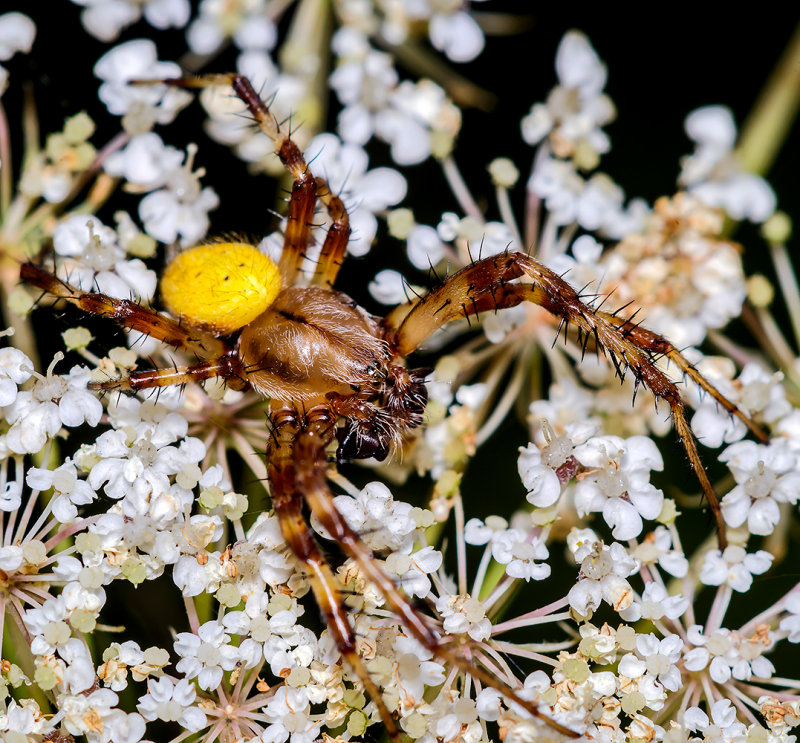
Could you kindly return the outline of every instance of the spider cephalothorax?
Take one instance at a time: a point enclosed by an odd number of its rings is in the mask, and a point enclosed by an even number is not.
[[[408,370],[406,360],[434,331],[453,320],[531,302],[543,307],[564,325],[571,325],[585,345],[590,342],[613,362],[620,376],[630,371],[636,381],[669,405],[675,425],[716,519],[720,544],[725,544],[725,531],[717,499],[700,460],[678,389],[655,364],[656,357],[665,356],[761,438],[765,435],[737,408],[708,383],[668,340],[621,316],[588,306],[565,280],[525,253],[508,252],[473,262],[426,295],[391,312],[383,319],[375,318],[333,287],[350,235],[347,211],[323,180],[312,175],[299,149],[273,119],[247,80],[239,74],[160,81],[185,87],[231,85],[259,126],[275,142],[275,151],[294,178],[282,252],[277,265],[250,244],[223,242],[188,249],[167,267],[161,283],[162,298],[172,317],[132,302],[80,291],[31,263],[22,267],[22,279],[93,314],[106,316],[199,358],[192,366],[136,371],[122,379],[100,383],[95,387],[133,392],[218,377],[239,390],[249,386],[268,398],[272,428],[267,445],[267,471],[272,501],[286,543],[304,569],[336,645],[375,702],[391,737],[398,738],[397,726],[356,649],[356,641],[339,586],[306,521],[306,508],[375,586],[414,640],[425,648],[511,700],[565,735],[576,736],[496,675],[488,672],[431,627],[375,560],[335,506],[327,481],[328,453],[335,446],[338,458],[386,458],[407,431],[421,425],[427,397],[423,371]],[[332,220],[308,286],[297,285],[311,235],[311,222],[318,199]]]

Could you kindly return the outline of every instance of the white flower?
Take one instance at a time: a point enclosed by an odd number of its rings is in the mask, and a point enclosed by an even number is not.
[[[540,561],[546,560],[550,555],[542,535],[536,536],[518,528],[512,528],[494,536],[492,540],[492,556],[497,562],[506,566],[506,572],[510,577],[531,580],[542,580],[550,576],[551,570],[549,565]]]
[[[657,562],[659,567],[674,577],[683,578],[688,572],[688,560],[682,551],[672,548],[672,534],[666,526],[659,526],[645,538],[632,554],[644,564],[650,564]]]
[[[585,36],[577,31],[570,31],[564,36],[557,50],[556,63],[559,85],[551,91],[546,104],[536,103],[522,122],[523,137],[528,144],[535,145],[549,134],[551,146],[558,157],[585,156],[580,150],[587,148],[597,156],[610,150],[610,142],[601,127],[614,120],[616,113],[612,100],[602,92],[607,78],[606,68]]]
[[[53,471],[32,467],[28,470],[26,478],[27,483],[32,489],[43,491],[52,487],[54,492],[50,502],[50,506],[56,519],[64,524],[76,518],[78,513],[77,506],[89,504],[98,496],[86,481],[78,479],[76,466],[69,457],[63,464]]]
[[[0,407],[9,406],[15,399],[18,392],[18,387],[32,377],[33,363],[22,351],[12,347],[0,348]]]
[[[620,616],[627,622],[636,622],[643,618],[653,622],[666,618],[674,620],[682,616],[689,606],[690,601],[679,594],[670,597],[662,584],[650,581],[646,586],[641,598],[633,603],[628,609],[620,612]]]
[[[437,49],[441,51],[451,60],[455,62],[468,62],[476,58],[484,48],[485,42],[483,32],[477,22],[467,13],[458,9],[450,13],[436,13],[431,17],[429,27],[429,34],[432,45]]]
[[[158,29],[186,26],[191,10],[189,0],[141,0],[137,3],[133,0],[72,0],[77,4],[85,7],[81,14],[81,22],[88,32],[100,40],[108,42],[116,39],[122,29],[136,22],[143,15],[149,24]]]
[[[603,599],[617,611],[627,609],[633,603],[633,590],[626,578],[639,570],[639,562],[627,554],[625,548],[618,542],[606,547],[590,530],[573,530],[568,537],[568,545],[576,560],[581,566],[578,582],[570,590],[568,596],[569,604],[579,613],[584,616],[590,611],[597,609]]]
[[[150,269],[139,259],[127,260],[124,249],[120,245],[116,232],[91,215],[73,214],[56,226],[53,232],[53,244],[56,254],[67,260],[56,260],[56,273],[58,277],[85,291],[98,291],[115,298],[124,299],[135,297],[149,301],[155,294],[157,279],[156,273]]]
[[[604,520],[612,529],[613,537],[622,540],[628,540],[640,535],[643,525],[642,518],[654,519],[660,514],[663,504],[663,492],[649,483],[650,470],[662,470],[663,463],[660,453],[652,440],[643,436],[635,436],[625,440],[615,436],[594,437],[586,443],[575,448],[574,457],[587,470],[575,485],[575,503],[579,515],[583,516],[593,512],[602,512]]]
[[[407,252],[409,260],[415,267],[421,270],[427,270],[439,263],[445,255],[446,247],[433,227],[425,225],[414,225],[407,239]]]
[[[631,679],[638,679],[638,691],[643,694],[650,708],[655,710],[662,709],[666,697],[666,691],[677,691],[681,685],[681,674],[676,664],[680,659],[684,644],[679,635],[669,635],[661,640],[653,634],[636,636],[636,653],[628,653],[621,658],[619,665],[619,673]]]
[[[762,445],[751,441],[740,441],[727,448],[719,457],[720,461],[728,463],[737,484],[722,500],[722,512],[727,524],[737,528],[746,522],[751,535],[770,535],[780,519],[780,503],[796,503],[800,489],[800,470],[798,466],[797,454],[786,439],[777,439]]]
[[[746,592],[752,584],[752,576],[765,573],[771,566],[773,557],[769,552],[762,550],[748,554],[743,547],[729,544],[722,553],[718,550],[709,550],[706,554],[701,570],[700,579],[705,585],[719,585],[726,584],[736,592]]]
[[[104,81],[99,90],[99,96],[112,114],[124,116],[123,125],[129,134],[134,135],[149,131],[155,123],[163,124],[170,123],[181,109],[193,99],[190,93],[170,86],[160,85],[128,85],[131,80],[161,79],[181,76],[181,69],[176,63],[158,62],[156,45],[149,39],[139,39],[130,41],[113,48],[99,59],[94,69],[95,75]]]
[[[105,160],[104,169],[111,175],[124,178],[131,183],[149,189],[153,189],[163,186],[167,181],[169,174],[183,163],[183,153],[173,147],[166,145],[158,134],[151,131],[133,136],[124,148],[110,154]]]
[[[27,16],[18,12],[9,12],[0,15],[0,61],[7,61],[17,52],[29,53],[32,47],[36,32],[36,27],[33,21]]]
[[[436,600],[436,608],[443,620],[443,630],[449,634],[467,634],[476,642],[487,640],[491,634],[491,623],[486,616],[486,611],[480,601],[468,595],[444,595]]]
[[[260,738],[265,743],[284,743],[287,739],[292,743],[314,743],[318,738],[321,727],[321,722],[315,720],[310,714],[310,705],[307,694],[303,689],[281,686],[262,709],[266,720],[270,724]]]
[[[48,438],[55,436],[63,425],[72,427],[87,423],[91,426],[96,426],[102,414],[102,406],[94,395],[85,389],[90,376],[87,369],[75,366],[67,376],[53,375],[53,368],[63,355],[59,352],[50,366],[45,377],[35,372],[36,381],[32,388],[20,393],[12,403],[4,409],[6,420],[12,425],[6,436],[6,444],[11,451],[17,453],[36,453],[43,448]]]
[[[398,83],[398,75],[393,65],[392,56],[372,49],[363,34],[351,27],[345,26],[336,31],[332,40],[332,47],[340,61],[328,81],[344,107],[338,118],[337,131],[344,141],[364,145],[373,136],[375,127],[375,114],[387,106],[392,91]]]
[[[390,144],[392,158],[398,165],[409,165],[421,162],[431,155],[435,140],[444,141],[453,140],[459,131],[461,122],[460,110],[447,99],[444,90],[430,80],[424,79],[418,82],[403,81],[391,92],[389,104],[377,112],[374,122],[375,131],[379,137]]]
[[[277,517],[262,513],[256,521],[247,536],[249,543],[261,548],[258,553],[259,561],[259,571],[262,579],[270,586],[276,587],[287,582],[295,572],[295,566],[293,560],[288,556],[286,546]]]
[[[222,679],[223,671],[230,671],[235,667],[239,658],[239,650],[230,643],[230,636],[224,633],[224,629],[218,622],[210,621],[200,626],[197,633],[177,633],[174,649],[181,659],[176,666],[177,671],[186,675],[187,679],[197,678],[200,688],[209,691],[217,687]]]
[[[377,273],[368,286],[369,292],[374,299],[382,304],[395,306],[402,303],[408,301],[411,295],[408,289],[408,285],[405,279],[401,273],[392,269],[383,269]]]
[[[694,646],[684,654],[684,663],[687,670],[694,672],[700,671],[708,667],[708,673],[712,680],[719,684],[725,684],[732,678],[745,681],[754,678],[770,679],[775,670],[772,664],[762,653],[770,649],[774,641],[769,630],[759,630],[753,638],[744,638],[725,628],[721,628],[706,636],[701,625],[692,625],[687,632],[688,643]]]
[[[227,612],[222,620],[225,629],[230,633],[244,636],[238,649],[246,668],[258,667],[265,658],[271,664],[276,655],[289,651],[291,647],[298,644],[302,635],[296,625],[297,617],[292,611],[286,610],[278,611],[271,617],[267,615],[268,610],[269,596],[265,593],[253,593],[247,599],[244,611]]]
[[[199,5],[199,13],[187,30],[187,41],[192,52],[201,56],[211,54],[221,46],[225,39],[231,37],[239,49],[269,50],[273,48],[277,40],[277,32],[274,22],[267,17],[261,7],[263,3],[255,2],[245,3],[234,8],[224,3],[220,3],[215,0],[202,0]]]
[[[389,549],[396,552],[411,553],[418,524],[413,517],[411,505],[401,501],[395,501],[388,487],[383,483],[376,481],[366,485],[355,498],[347,495],[335,496],[334,502],[337,509],[346,520],[351,529],[361,535],[366,546],[373,551]],[[317,531],[330,538],[316,520],[312,518],[312,523]]]
[[[711,720],[700,707],[690,707],[684,712],[683,723],[688,729],[702,733],[706,740],[720,741],[720,743],[728,743],[735,740],[740,740],[746,737],[746,726],[736,719],[736,709],[729,699],[720,699],[711,704]]]
[[[45,655],[52,654],[57,649],[64,646],[71,638],[71,629],[67,623],[68,611],[64,597],[49,597],[41,606],[27,609],[23,618],[24,623],[28,631],[33,637],[31,644],[31,652],[37,655]]]
[[[800,591],[796,588],[787,597],[784,607],[787,613],[780,621],[780,630],[787,633],[787,638],[790,642],[795,643],[800,642]]]
[[[387,559],[385,567],[387,571],[399,577],[399,584],[407,594],[421,598],[425,598],[431,590],[431,582],[428,574],[434,573],[442,566],[442,553],[429,545],[409,555],[398,553],[392,553]]]
[[[194,686],[186,679],[181,679],[176,683],[167,677],[155,679],[148,679],[147,694],[141,697],[136,707],[145,720],[152,721],[158,719],[168,722],[176,722],[183,728],[191,732],[196,732],[206,726],[207,722],[206,716],[200,707],[195,705],[196,693]]]
[[[422,648],[416,643],[400,635],[395,641],[395,648],[397,661],[396,682],[403,696],[403,703],[409,707],[421,702],[426,686],[431,687],[439,686],[445,679],[445,669],[437,662],[430,660],[431,654]]]
[[[709,205],[723,208],[736,220],[748,219],[754,222],[763,222],[774,212],[776,205],[776,196],[767,182],[761,177],[743,172],[733,151],[736,139],[736,127],[731,110],[723,106],[707,106],[696,110],[687,117],[685,124],[687,134],[697,145],[693,154],[682,159],[682,171],[679,177],[679,186],[688,187],[692,194]]]
[[[174,167],[170,172],[165,174],[165,187],[149,194],[142,199],[139,206],[139,214],[146,232],[161,242],[170,243],[180,238],[181,245],[185,247],[193,245],[206,235],[210,224],[208,213],[219,205],[219,199],[215,191],[210,187],[200,187],[200,178],[205,170],[193,171],[194,148],[189,148],[185,162]]]

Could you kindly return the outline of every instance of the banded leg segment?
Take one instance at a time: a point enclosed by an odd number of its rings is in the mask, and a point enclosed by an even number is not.
[[[332,287],[334,283],[346,253],[351,230],[347,211],[341,199],[333,194],[327,182],[320,178],[316,178],[318,197],[327,210],[332,223],[326,235],[311,282],[312,284]]]
[[[229,350],[225,342],[208,333],[181,325],[180,323],[134,301],[116,299],[99,293],[85,292],[60,279],[35,265],[28,263],[22,265],[20,274],[21,280],[49,294],[67,301],[90,314],[110,318],[124,327],[155,338],[169,345],[202,358],[221,356]]]
[[[91,389],[107,391],[134,392],[152,388],[187,384],[191,382],[200,382],[213,378],[223,378],[232,389],[241,390],[247,388],[246,374],[240,359],[234,351],[229,351],[225,355],[196,365],[137,371],[130,373],[128,377],[100,382],[94,382],[89,385]]]
[[[334,434],[334,420],[328,409],[318,408],[309,412],[305,426],[298,432],[294,449],[297,483],[311,511],[332,538],[357,564],[367,578],[379,589],[387,603],[414,639],[435,656],[445,660],[488,687],[493,688],[560,733],[571,738],[579,737],[577,733],[559,723],[542,712],[537,703],[523,698],[517,691],[472,661],[463,648],[455,648],[443,643],[374,559],[371,552],[347,523],[336,507],[326,481],[326,462],[325,451]]]
[[[256,92],[247,78],[237,73],[228,73],[148,81],[135,81],[139,84],[162,83],[184,88],[199,89],[223,85],[230,87],[245,105],[261,131],[273,141],[275,152],[294,180],[285,232],[283,251],[278,265],[285,286],[293,285],[302,264],[310,238],[317,197],[327,209],[332,223],[323,245],[322,252],[312,283],[333,285],[345,252],[350,233],[349,217],[341,199],[333,195],[327,183],[322,179],[313,176],[303,155],[288,133],[284,132],[264,101]]]
[[[358,677],[369,696],[376,705],[388,733],[393,741],[399,741],[399,732],[394,719],[386,706],[380,691],[357,651],[355,638],[338,582],[322,553],[302,513],[303,495],[298,481],[295,457],[295,444],[301,429],[299,414],[295,410],[283,409],[272,412],[273,434],[267,449],[268,477],[272,502],[285,540],[295,556],[301,563],[309,579],[314,596],[339,651]],[[333,427],[324,432],[327,439],[316,454],[322,457],[324,467],[326,446],[333,439]]]
[[[593,338],[597,346],[613,363],[621,378],[629,369],[636,380],[669,404],[677,432],[714,515],[720,547],[726,546],[726,531],[719,502],[702,464],[694,437],[689,426],[683,401],[676,386],[657,366],[656,357],[666,356],[731,414],[741,419],[761,441],[767,440],[766,434],[737,406],[726,398],[687,361],[673,345],[663,337],[615,314],[595,309],[582,301],[577,291],[558,275],[528,255],[511,252],[478,261],[460,271],[417,302],[396,328],[387,330],[387,339],[395,354],[405,355],[414,350],[436,329],[457,318],[475,316],[482,312],[511,307],[527,301],[537,304],[559,319],[562,326],[574,325],[586,342]],[[520,278],[529,279],[529,283],[511,283]]]

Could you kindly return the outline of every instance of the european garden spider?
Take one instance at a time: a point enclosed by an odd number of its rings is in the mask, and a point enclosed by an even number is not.
[[[591,342],[613,362],[620,378],[628,371],[657,397],[668,402],[676,428],[715,517],[720,547],[725,545],[725,531],[718,500],[702,465],[678,389],[653,362],[664,355],[762,439],[766,436],[735,406],[710,385],[667,339],[617,315],[593,308],[566,281],[525,253],[510,252],[476,261],[449,278],[425,296],[401,306],[381,320],[370,315],[333,286],[347,246],[350,231],[347,210],[322,179],[313,177],[300,150],[278,124],[246,78],[232,74],[150,81],[189,88],[230,85],[263,131],[273,140],[277,154],[294,179],[282,253],[277,265],[251,245],[227,242],[202,245],[182,253],[166,268],[160,288],[172,318],[133,302],[80,291],[31,263],[22,266],[21,279],[94,315],[104,316],[202,359],[192,366],[135,371],[126,378],[96,384],[95,389],[133,392],[219,377],[236,390],[251,387],[268,398],[272,430],[266,453],[271,500],[287,544],[304,568],[333,639],[377,706],[390,735],[397,740],[397,726],[356,649],[355,638],[338,583],[309,528],[303,513],[304,504],[381,592],[410,635],[428,650],[500,692],[568,737],[578,735],[542,713],[537,706],[474,663],[453,642],[443,642],[379,566],[335,506],[326,481],[328,450],[336,438],[338,459],[385,458],[409,430],[422,425],[427,396],[424,372],[407,369],[406,357],[439,328],[453,320],[530,302],[543,306],[566,326],[573,325],[585,346]],[[295,286],[305,254],[317,201],[321,200],[332,221],[309,287]]]

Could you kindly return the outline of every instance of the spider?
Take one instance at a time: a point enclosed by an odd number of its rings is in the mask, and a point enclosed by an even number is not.
[[[219,378],[235,389],[252,388],[268,399],[271,430],[266,453],[270,495],[286,542],[304,570],[332,637],[377,707],[392,739],[399,739],[397,725],[356,649],[356,640],[338,582],[306,522],[305,506],[378,589],[410,635],[431,653],[450,662],[565,735],[577,736],[492,674],[473,663],[457,644],[441,639],[387,575],[335,507],[326,476],[329,449],[335,444],[337,459],[386,458],[410,430],[422,425],[426,402],[425,371],[409,369],[405,359],[437,329],[454,320],[533,301],[568,326],[573,325],[585,347],[591,340],[612,362],[620,378],[627,372],[669,406],[674,424],[714,516],[720,547],[725,545],[725,527],[717,497],[702,465],[677,386],[655,365],[657,357],[666,357],[763,441],[766,435],[706,380],[666,338],[618,315],[591,307],[565,280],[525,253],[511,252],[476,260],[424,296],[399,307],[379,320],[333,287],[350,235],[347,210],[322,179],[312,175],[301,152],[244,76],[231,74],[137,82],[191,88],[230,85],[262,131],[273,140],[276,153],[294,179],[282,253],[277,264],[249,244],[229,242],[205,244],[184,251],[165,269],[160,290],[171,317],[131,301],[81,291],[31,263],[22,266],[21,279],[92,314],[107,317],[201,359],[191,366],[135,371],[125,378],[94,384],[95,389],[130,392]],[[309,286],[297,286],[318,199],[332,220]]]

